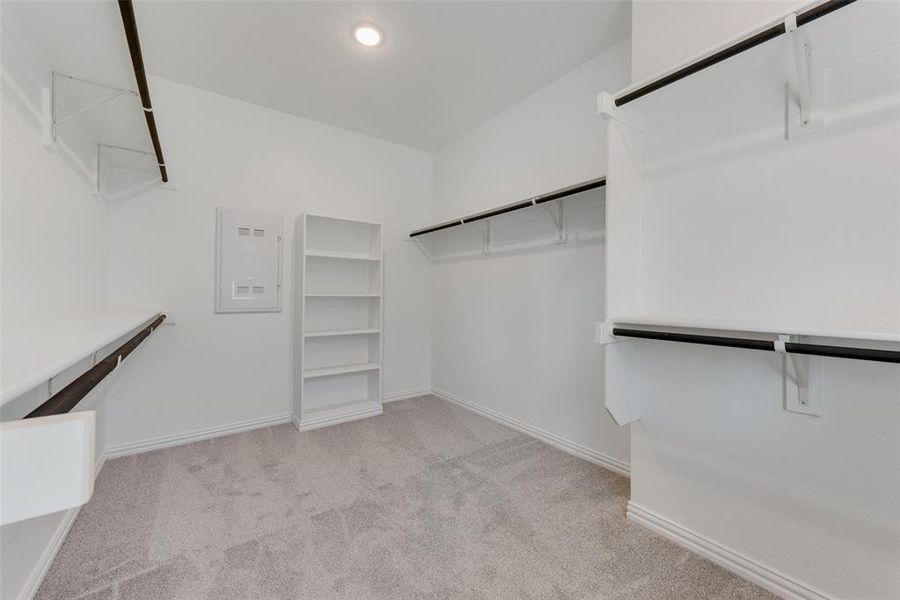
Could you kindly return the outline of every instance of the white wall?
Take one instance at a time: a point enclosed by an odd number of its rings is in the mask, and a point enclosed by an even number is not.
[[[434,387],[537,428],[622,463],[628,462],[628,431],[613,424],[604,407],[602,351],[593,341],[593,323],[602,319],[604,299],[604,244],[571,245],[436,264],[432,275],[432,383]],[[596,93],[625,86],[628,76],[627,44],[622,42],[441,149],[435,156],[435,221],[439,221],[515,201],[604,175],[606,127],[596,114]]]
[[[23,327],[104,311],[106,307],[106,286],[107,208],[103,201],[92,196],[84,182],[59,156],[41,146],[40,133],[16,100],[4,95],[2,164],[3,316],[5,325]]]
[[[2,330],[23,330],[50,323],[61,323],[105,311],[107,279],[106,257],[107,235],[107,209],[105,203],[91,195],[85,183],[59,155],[43,148],[40,143],[40,131],[31,106],[14,95],[5,80],[2,101],[2,250]],[[68,512],[61,512],[4,526],[0,530],[0,562],[2,566],[0,598],[17,598],[24,587],[35,582],[49,543],[67,518]],[[98,444],[103,440],[103,390],[97,390],[78,408],[97,410]],[[19,418],[20,414],[10,416],[7,410],[28,412],[47,397],[42,391],[25,397],[28,404],[4,407],[3,418]],[[9,67],[10,49],[5,46],[4,65],[7,77],[11,76]],[[16,352],[4,343],[2,352]],[[20,78],[27,79],[29,74],[19,72]]]
[[[675,105],[684,110],[680,122],[643,136],[642,190],[620,186],[623,203],[640,203],[639,294],[623,294],[623,312],[648,316],[762,321],[848,330],[900,333],[900,176],[895,163],[900,151],[900,56],[896,47],[843,62],[828,71],[825,98],[826,130],[805,138],[785,140],[782,62],[741,71],[743,58],[730,62],[731,83],[708,72],[679,87],[695,86],[694,98],[752,81],[734,101],[713,106],[689,101],[675,86],[655,93],[655,108]],[[825,360],[821,417],[785,412],[781,357],[766,353],[655,342],[625,342],[642,345],[641,420],[631,425],[632,504],[708,542],[723,556],[734,553],[771,582],[793,583],[800,597],[879,599],[900,597],[900,373],[894,365],[835,359]],[[675,60],[685,51],[678,40],[657,33],[695,30],[698,3],[657,3],[637,6],[633,27],[637,76]],[[841,38],[828,55],[835,57],[868,45],[898,20],[894,17],[875,20],[877,28]],[[754,20],[784,7],[762,2],[748,9]],[[858,3],[827,18],[849,18],[868,3]],[[650,100],[633,102],[633,110],[650,112]],[[815,38],[814,51],[822,52],[829,38]],[[721,25],[719,36],[729,36],[737,26]],[[704,2],[712,14],[721,8]],[[633,154],[620,143],[621,155]]]
[[[806,3],[806,0],[632,0],[632,61],[631,74],[633,82],[638,82],[685,60],[786,11]]]
[[[119,380],[109,412],[109,446],[116,446],[289,414],[291,398],[291,334],[293,221],[302,211],[384,222],[385,258],[384,394],[429,387],[429,265],[413,246],[402,241],[408,229],[431,218],[431,155],[154,77],[151,84],[164,152],[177,191],[156,190],[110,207],[109,294],[111,307],[156,307],[177,312],[177,324],[157,331],[158,339]],[[285,215],[283,309],[281,313],[213,314],[215,209],[217,205]]]

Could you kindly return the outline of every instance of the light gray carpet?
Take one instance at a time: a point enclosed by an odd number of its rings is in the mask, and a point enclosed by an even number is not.
[[[754,599],[773,596],[624,519],[629,480],[433,397],[386,404],[385,415],[301,434],[288,424],[108,461],[98,478],[93,498],[84,506],[37,595],[39,599],[270,599],[483,598],[492,600],[529,598]]]

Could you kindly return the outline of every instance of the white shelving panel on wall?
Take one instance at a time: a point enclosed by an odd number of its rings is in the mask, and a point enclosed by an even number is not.
[[[600,95],[600,111],[608,120],[606,223],[607,233],[607,324],[636,324],[646,328],[675,327],[697,333],[731,330],[798,337],[867,340],[880,348],[900,337],[900,175],[895,162],[900,150],[900,4],[861,1],[853,4],[811,2],[671,69],[617,93]],[[619,340],[606,350],[606,403],[619,423],[641,418],[642,390],[632,382],[642,379],[643,342]],[[672,81],[671,77],[774,27],[777,36]],[[836,9],[812,20],[803,16],[832,5]],[[797,120],[804,110],[809,111],[808,132]]]
[[[293,411],[295,425],[302,431],[350,420],[381,414],[382,378],[382,291],[383,273],[382,226],[378,223],[361,221],[304,213],[296,219],[295,268],[294,395]]]

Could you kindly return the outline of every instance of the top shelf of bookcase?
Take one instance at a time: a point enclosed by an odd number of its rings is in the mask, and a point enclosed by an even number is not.
[[[305,214],[304,250],[307,257],[317,259],[330,259],[378,262],[382,259],[382,242],[381,227],[379,223],[328,217],[310,214]]]

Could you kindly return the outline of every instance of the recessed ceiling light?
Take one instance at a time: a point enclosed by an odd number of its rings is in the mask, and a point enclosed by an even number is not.
[[[354,28],[353,33],[354,39],[359,43],[368,47],[378,46],[383,41],[383,36],[380,30],[373,25],[369,24],[360,24]]]

